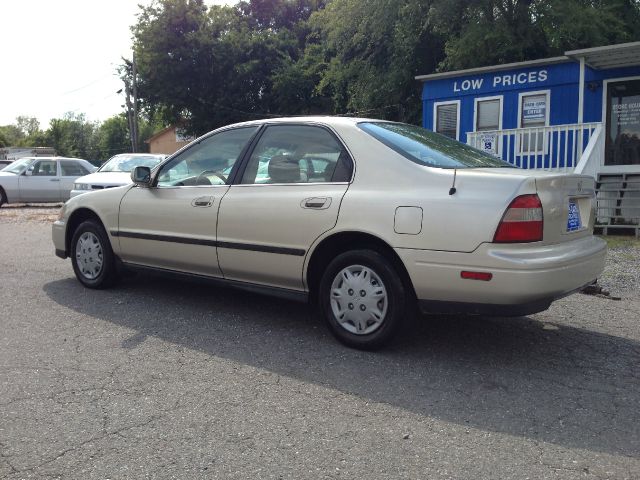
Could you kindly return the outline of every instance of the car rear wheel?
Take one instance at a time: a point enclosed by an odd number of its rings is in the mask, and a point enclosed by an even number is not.
[[[3,189],[0,186],[0,208],[3,204],[7,203],[7,200],[6,195]]]
[[[369,350],[379,348],[388,343],[399,330],[404,320],[406,296],[401,279],[393,265],[380,253],[370,250],[357,250],[343,253],[335,258],[328,266],[321,281],[319,297],[329,329],[338,340],[351,347]]]
[[[106,288],[113,284],[117,276],[113,252],[107,235],[103,227],[92,219],[80,224],[73,235],[70,254],[75,275],[85,287],[97,289]]]

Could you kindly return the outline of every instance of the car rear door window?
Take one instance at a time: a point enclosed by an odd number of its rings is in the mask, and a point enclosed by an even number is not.
[[[295,125],[272,125],[267,128],[253,151],[242,178],[242,184],[321,183],[350,181],[352,166],[351,159],[344,148],[331,132],[321,126]]]
[[[82,176],[86,175],[90,173],[83,165],[78,162],[70,160],[60,160],[61,174],[63,176]]]

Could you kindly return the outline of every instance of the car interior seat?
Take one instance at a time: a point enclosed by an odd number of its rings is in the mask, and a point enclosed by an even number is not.
[[[276,155],[269,160],[268,171],[270,179],[270,183],[296,183],[301,182],[301,171],[299,161],[292,156],[280,155]]]

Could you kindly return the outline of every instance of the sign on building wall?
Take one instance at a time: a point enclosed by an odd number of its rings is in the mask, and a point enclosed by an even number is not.
[[[522,127],[529,125],[534,124],[544,123],[546,118],[546,96],[542,95],[526,97],[523,101],[522,106]]]
[[[495,133],[484,133],[479,135],[479,141],[477,147],[485,152],[490,154],[497,155],[498,151],[497,145],[498,141],[497,134]]]

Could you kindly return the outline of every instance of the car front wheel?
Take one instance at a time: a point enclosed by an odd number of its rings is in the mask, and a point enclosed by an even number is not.
[[[401,279],[393,265],[380,253],[370,250],[357,250],[343,253],[335,258],[328,266],[323,276],[320,287],[320,299],[326,320],[330,330],[337,339],[349,346],[361,349],[376,349],[389,342],[399,330],[404,320],[406,296]]]
[[[71,258],[75,275],[85,287],[97,289],[106,288],[115,282],[117,272],[115,266],[114,257],[108,237],[103,227],[92,219],[80,224],[74,233],[71,244]]]

